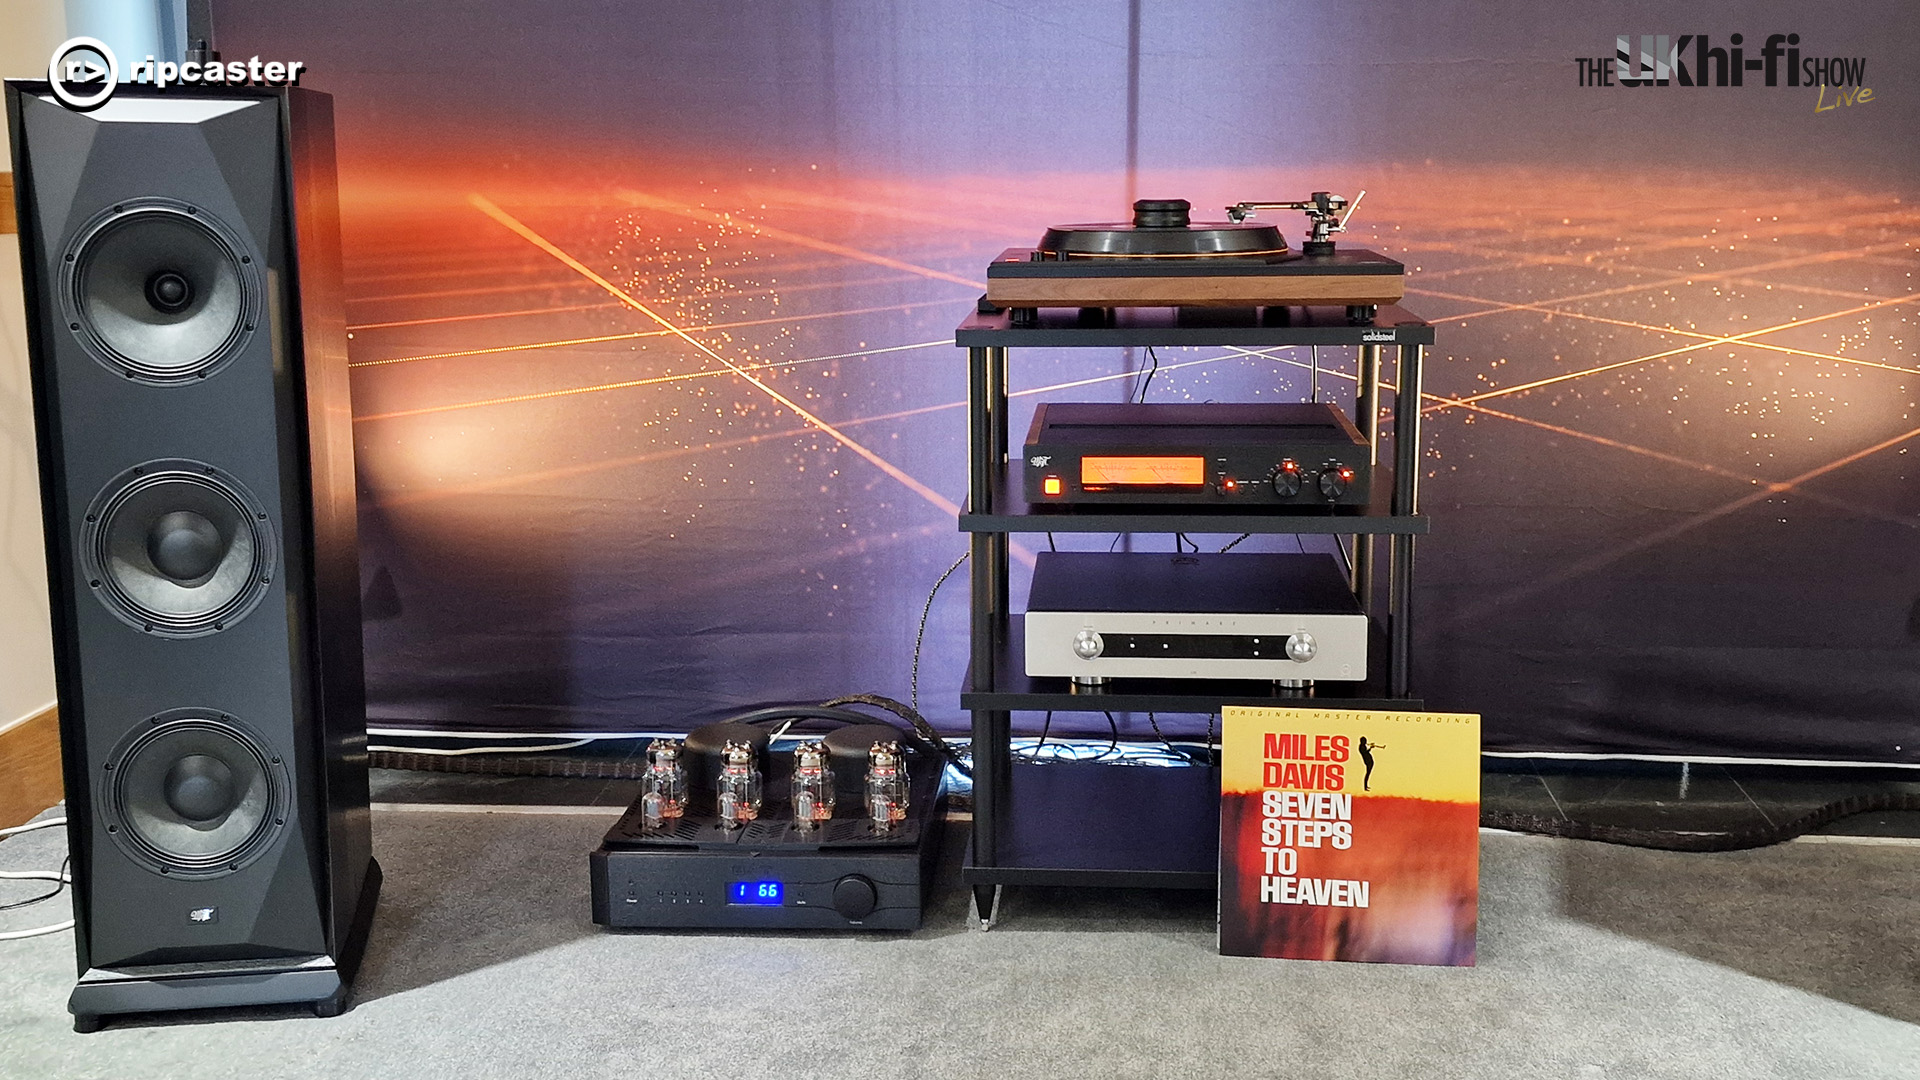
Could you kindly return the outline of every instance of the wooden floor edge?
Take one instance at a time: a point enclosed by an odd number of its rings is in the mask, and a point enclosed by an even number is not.
[[[0,828],[22,824],[63,798],[60,736],[57,707],[50,707],[0,731]]]

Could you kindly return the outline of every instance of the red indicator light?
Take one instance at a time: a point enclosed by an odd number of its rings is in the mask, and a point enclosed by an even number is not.
[[[1237,482],[1233,479],[1229,478],[1224,481],[1225,488],[1229,491],[1235,490],[1237,487]]]
[[[1339,470],[1339,475],[1342,480],[1349,481],[1354,478],[1354,471],[1350,468],[1343,468]]]
[[[1043,477],[1043,491],[1046,496],[1059,496],[1062,492],[1062,483],[1060,478],[1056,476]]]

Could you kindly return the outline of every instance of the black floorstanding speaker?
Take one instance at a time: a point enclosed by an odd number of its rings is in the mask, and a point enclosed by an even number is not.
[[[81,1031],[111,1014],[302,1002],[324,1016],[340,1012],[367,934],[381,875],[371,856],[353,458],[330,97],[301,89],[152,90],[125,84],[93,111],[69,110],[42,83],[11,81],[6,86],[28,316],[72,864],[79,980],[69,1006]]]

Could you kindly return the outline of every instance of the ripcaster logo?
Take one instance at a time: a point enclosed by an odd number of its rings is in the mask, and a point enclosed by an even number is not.
[[[115,54],[106,43],[94,37],[76,36],[55,47],[48,64],[47,75],[51,91],[62,104],[75,111],[89,111],[106,103],[120,83],[121,69]],[[160,89],[177,84],[228,85],[297,85],[306,63],[300,61],[263,63],[257,55],[246,61],[158,61],[150,54],[143,61],[132,65],[126,72],[128,82],[149,83]],[[88,93],[84,88],[97,83],[99,87]]]

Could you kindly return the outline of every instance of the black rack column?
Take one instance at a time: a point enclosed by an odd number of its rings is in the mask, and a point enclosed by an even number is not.
[[[1400,345],[1398,353],[1394,407],[1395,483],[1392,511],[1397,516],[1418,514],[1418,478],[1422,462],[1421,421],[1423,348],[1418,345]],[[1392,612],[1389,692],[1396,697],[1408,696],[1410,683],[1412,584],[1415,538],[1411,533],[1393,536],[1389,606]]]
[[[1355,408],[1356,425],[1368,445],[1371,466],[1377,466],[1379,459],[1379,382],[1382,347],[1378,345],[1361,345],[1358,350],[1356,379],[1358,390]],[[1353,537],[1352,588],[1364,611],[1370,615],[1375,614],[1373,594],[1375,544],[1373,535],[1357,535]]]
[[[1006,349],[971,347],[969,351],[969,509],[974,513],[993,512],[992,479],[1005,466],[1007,444]],[[996,656],[1008,633],[1008,538],[1004,533],[971,533],[970,554],[972,684],[976,691],[988,691],[996,684]],[[997,821],[1006,804],[1010,767],[1010,712],[978,709],[972,713],[973,825],[973,864],[979,866],[997,866]],[[982,885],[974,888],[977,909],[983,921],[991,914],[994,886]]]

